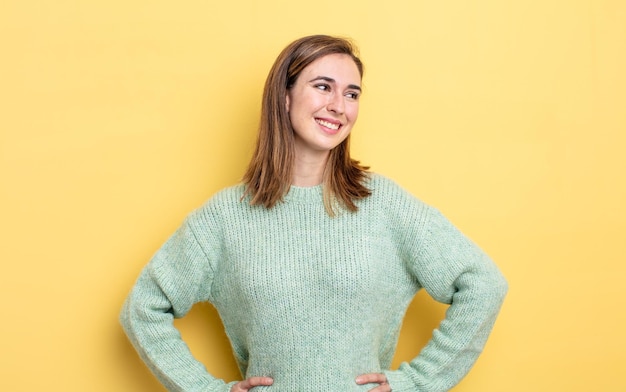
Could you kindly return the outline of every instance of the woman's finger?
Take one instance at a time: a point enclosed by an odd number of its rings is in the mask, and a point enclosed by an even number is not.
[[[273,379],[269,377],[251,377],[235,384],[231,389],[231,392],[246,392],[254,387],[259,386],[269,386],[273,384]]]
[[[391,392],[392,390],[388,383],[386,375],[382,373],[369,373],[361,375],[356,378],[356,383],[360,385],[364,384],[373,383],[381,384],[368,392]]]

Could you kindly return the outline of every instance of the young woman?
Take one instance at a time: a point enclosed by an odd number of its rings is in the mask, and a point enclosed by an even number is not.
[[[256,149],[242,183],[220,192],[191,214],[142,271],[122,310],[121,321],[134,347],[161,382],[171,391],[241,392],[248,391],[303,392],[339,391],[406,392],[450,390],[468,372],[484,346],[507,290],[507,283],[490,259],[435,209],[416,199],[387,178],[371,173],[349,156],[349,136],[358,114],[363,66],[349,41],[329,36],[311,36],[298,39],[283,50],[271,70],[264,89],[260,129]],[[174,317],[182,317],[199,301],[209,301],[218,309],[244,380],[227,383],[210,375],[192,356],[172,322]],[[418,356],[396,370],[389,370],[406,308],[421,287],[439,302],[450,304],[444,320]]]

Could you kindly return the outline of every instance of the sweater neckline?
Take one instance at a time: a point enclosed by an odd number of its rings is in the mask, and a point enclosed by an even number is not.
[[[286,201],[294,201],[307,203],[318,202],[322,201],[323,188],[322,183],[318,185],[305,187],[291,185],[289,190],[283,199]]]

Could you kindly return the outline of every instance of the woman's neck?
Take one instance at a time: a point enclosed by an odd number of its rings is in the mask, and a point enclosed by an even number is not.
[[[303,156],[296,154],[295,164],[293,172],[292,185],[296,186],[305,187],[315,186],[322,183],[325,168],[328,157],[328,153],[315,156]]]

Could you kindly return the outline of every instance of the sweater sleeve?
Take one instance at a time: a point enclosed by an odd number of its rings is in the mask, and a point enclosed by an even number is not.
[[[217,229],[208,224],[200,212],[194,212],[158,251],[141,273],[124,304],[120,317],[120,321],[129,339],[143,360],[164,386],[170,391],[227,392],[234,383],[228,384],[210,375],[202,364],[193,357],[188,347],[181,338],[179,331],[173,326],[173,319],[184,316],[195,303],[208,300],[213,276],[213,268],[212,264],[217,256],[218,246],[211,248],[200,245],[197,235],[201,234],[203,239],[217,235]]]
[[[496,266],[485,253],[466,237],[435,209],[426,206],[425,215],[406,227],[405,246],[410,271],[435,300],[450,305],[443,320],[419,355],[408,363],[402,363],[398,370],[385,372],[394,392],[432,392],[447,391],[453,387],[467,374],[481,352],[490,333],[508,288],[506,281]]]

